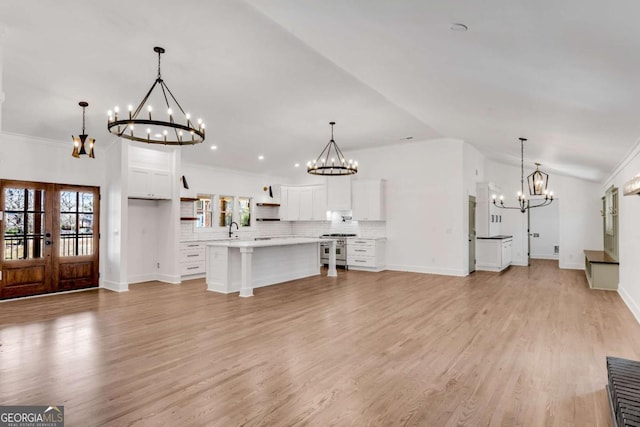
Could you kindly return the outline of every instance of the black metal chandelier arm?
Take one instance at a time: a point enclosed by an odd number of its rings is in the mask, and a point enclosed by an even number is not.
[[[154,81],[154,82],[149,90],[138,105],[136,109],[131,116],[131,119],[136,119],[138,116],[140,112],[146,103],[150,95],[160,80],[159,80]]]
[[[529,204],[528,208],[534,208],[547,206],[551,204],[554,199],[552,198],[546,198],[541,203],[534,205]]]

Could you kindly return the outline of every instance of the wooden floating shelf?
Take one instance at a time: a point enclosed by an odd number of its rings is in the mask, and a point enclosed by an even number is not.
[[[256,206],[271,207],[278,207],[281,205],[278,203],[256,203]]]
[[[194,202],[200,200],[197,198],[185,197],[181,197],[180,200],[182,202]]]
[[[181,217],[180,220],[183,221],[195,221],[199,218],[195,217]]]
[[[280,219],[278,218],[256,218],[256,221],[280,221]]]

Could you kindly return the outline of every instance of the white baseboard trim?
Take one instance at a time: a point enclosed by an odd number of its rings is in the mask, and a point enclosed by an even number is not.
[[[559,264],[559,268],[562,269],[585,270],[585,267],[583,263],[566,263],[560,262]]]
[[[141,274],[128,277],[128,283],[133,284],[152,281],[160,281],[165,283],[174,284],[181,284],[181,277],[178,275],[152,274]]]
[[[444,268],[434,267],[414,266],[404,265],[392,265],[386,265],[386,270],[399,271],[420,273],[442,275],[463,277],[469,275],[466,271],[455,269]]]
[[[128,276],[127,280],[129,284],[133,284],[157,280],[157,275],[153,274],[140,274],[138,275]]]
[[[636,302],[629,294],[624,287],[619,285],[618,288],[618,293],[626,305],[632,313],[639,324],[640,322],[640,306]]]
[[[155,280],[171,284],[181,284],[181,277],[180,275],[176,275],[158,274]]]
[[[530,258],[533,259],[553,260],[558,260],[560,256],[556,255],[536,254],[532,254]]]
[[[122,283],[114,282],[106,280],[103,280],[101,285],[100,287],[107,290],[117,292],[125,292],[129,291],[128,287],[128,283]]]

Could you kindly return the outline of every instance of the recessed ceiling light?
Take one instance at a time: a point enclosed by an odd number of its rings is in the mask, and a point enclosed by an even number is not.
[[[468,30],[468,27],[464,24],[458,23],[454,23],[450,25],[450,30],[460,32],[464,32]]]
[[[264,156],[263,155],[259,155],[258,158],[260,160],[264,160]]]
[[[294,166],[295,167],[297,168],[301,165],[299,163],[295,163]]]
[[[212,149],[210,150],[216,150],[217,148],[217,146],[216,145],[212,145],[210,148]]]

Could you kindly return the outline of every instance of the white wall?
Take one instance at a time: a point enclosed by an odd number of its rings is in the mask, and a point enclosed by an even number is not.
[[[58,141],[2,132],[0,136],[0,179],[6,179],[93,186],[101,187],[101,195],[106,182],[105,175],[107,161],[106,150],[106,144],[96,145],[96,159],[91,159],[84,156],[78,159],[71,157],[73,147],[71,138],[67,141]],[[100,269],[102,274],[102,267],[106,261],[107,246],[105,239],[101,239],[100,246]],[[107,224],[109,208],[104,204],[104,197],[101,206],[100,224],[102,229]],[[102,287],[103,279],[101,275],[100,282]]]
[[[588,249],[602,250],[603,242],[600,211],[601,207],[600,197],[600,185],[589,181],[555,174],[550,177],[550,188],[561,201],[559,205],[560,250],[559,263],[560,268],[577,269],[584,269],[584,257],[583,250]],[[527,265],[527,215],[517,210],[504,210],[502,234],[513,235],[513,265]],[[504,191],[505,205],[517,205],[516,194],[520,189],[520,168],[487,160],[485,167],[485,176],[487,181],[496,183]],[[525,175],[531,172],[525,169]]]
[[[467,249],[463,244],[466,240],[464,213],[466,209],[466,193],[464,196],[463,151],[463,141],[448,139],[439,139],[430,141],[405,143],[389,146],[345,153],[347,157],[357,159],[359,166],[358,179],[377,178],[386,179],[386,194],[387,216],[386,226],[387,240],[386,250],[387,268],[393,270],[455,275],[466,275]]]
[[[640,216],[640,197],[636,195],[632,196],[623,196],[623,184],[640,173],[640,145],[637,144],[628,157],[616,168],[599,189],[599,197],[603,196],[607,188],[613,185],[619,188],[618,209],[619,231],[619,281],[618,292],[639,321],[640,321],[640,262],[638,262],[638,254],[640,254],[640,224],[638,220]]]

